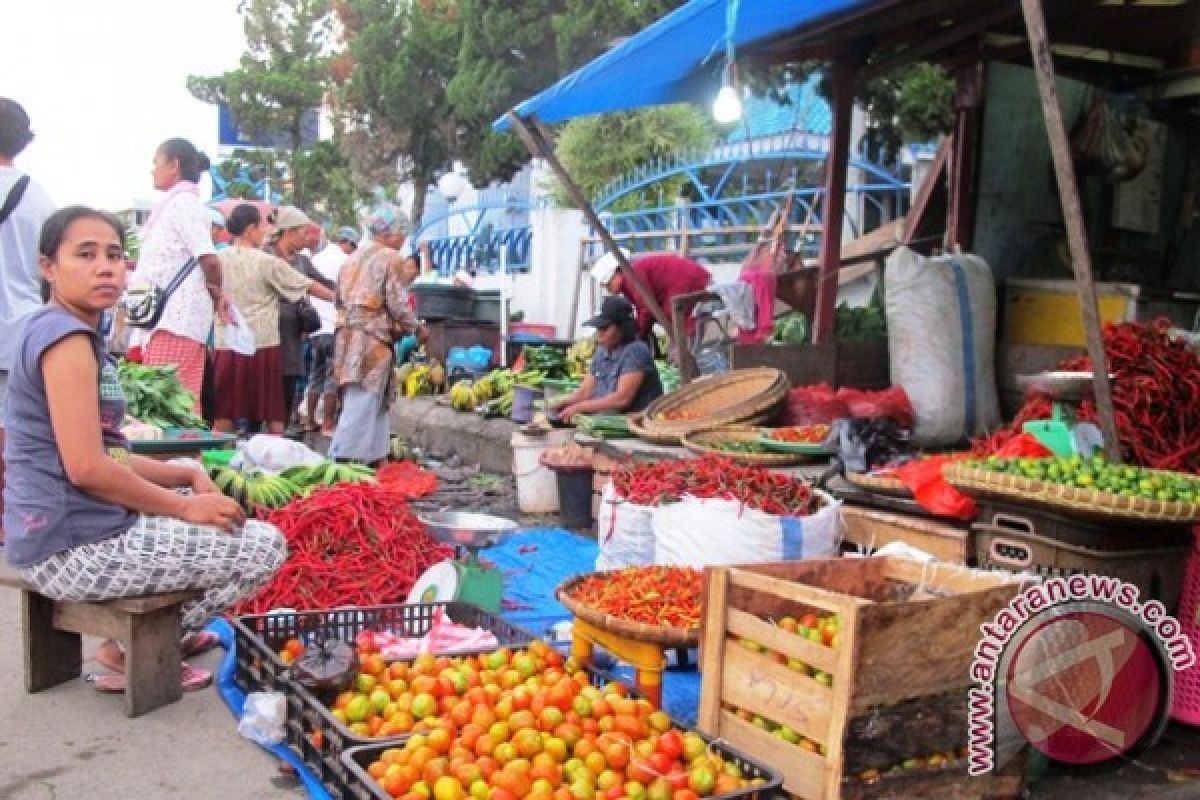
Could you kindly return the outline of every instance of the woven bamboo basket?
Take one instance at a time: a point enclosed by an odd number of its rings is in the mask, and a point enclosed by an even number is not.
[[[857,487],[874,493],[897,497],[912,498],[912,492],[905,484],[896,478],[888,475],[876,475],[854,472],[845,472],[844,477],[847,482]]]
[[[581,581],[591,575],[585,574],[567,579],[556,588],[555,594],[558,601],[575,616],[598,628],[628,639],[665,646],[697,646],[699,639],[699,626],[692,628],[684,628],[649,625],[613,616],[581,603],[570,596],[569,592]]]
[[[639,438],[655,444],[677,446],[681,446],[681,438],[680,434],[660,433],[643,427],[644,415],[639,413],[628,415],[628,423],[630,431]]]
[[[1129,524],[1173,523],[1188,524],[1200,521],[1200,503],[1168,502],[1034,480],[1025,477],[949,463],[942,471],[948,483],[971,495],[1034,505],[1069,516],[1081,517],[1107,522],[1123,522]]]
[[[730,458],[739,463],[756,466],[769,467],[781,467],[804,463],[814,457],[800,453],[789,453],[771,452],[753,453],[733,452],[721,449],[715,445],[724,442],[748,442],[759,443],[763,430],[757,427],[739,426],[692,433],[683,436],[681,440],[684,447],[699,455],[716,455]]]
[[[753,427],[757,428],[771,419],[774,414],[775,410],[771,409],[747,419],[725,425],[711,423],[707,420],[696,420],[694,428],[685,433],[663,432],[646,425],[644,414],[630,414],[628,418],[630,431],[639,438],[655,444],[674,446],[683,446],[683,436],[719,429],[723,427]]]
[[[647,408],[642,426],[659,435],[673,434],[680,436],[698,431],[733,425],[772,412],[785,397],[790,386],[785,374],[775,368],[754,368],[734,371],[728,374],[692,382],[677,391],[660,397]],[[664,420],[661,415],[688,411],[698,416],[692,419]]]

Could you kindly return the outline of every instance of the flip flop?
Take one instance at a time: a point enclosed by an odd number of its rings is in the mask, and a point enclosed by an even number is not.
[[[183,661],[181,665],[181,681],[183,692],[197,691],[207,687],[213,682],[213,674],[207,670],[195,668]],[[122,693],[126,690],[127,682],[127,677],[124,673],[90,674],[88,679],[97,691],[105,693]]]
[[[195,656],[207,652],[220,644],[220,637],[212,632],[206,630],[185,636],[181,644],[181,653],[184,658]]]

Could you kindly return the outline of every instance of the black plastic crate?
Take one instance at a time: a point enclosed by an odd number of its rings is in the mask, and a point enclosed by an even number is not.
[[[1099,551],[1140,550],[1179,546],[1191,542],[1187,526],[1171,525],[1125,525],[1098,522],[1065,516],[1038,508],[989,499],[977,500],[978,513],[974,523],[1001,532],[1038,536]]]
[[[329,610],[273,613],[241,616],[234,621],[236,641],[236,681],[244,690],[274,689],[282,684],[289,670],[277,654],[290,638],[304,639],[320,631],[326,637],[353,643],[358,633],[364,630],[387,631],[407,637],[421,637],[430,630],[436,609],[442,608],[451,621],[465,626],[482,628],[493,633],[501,646],[521,646],[535,639],[532,633],[472,604],[460,602],[402,604]],[[466,655],[486,651],[485,648],[437,655]]]
[[[782,789],[782,775],[775,770],[737,751],[721,740],[711,737],[672,718],[672,724],[681,730],[698,734],[709,744],[710,749],[720,754],[723,758],[736,764],[743,775],[753,778],[761,778],[764,783],[739,792],[718,796],[724,798],[735,798],[747,800],[762,800],[779,795]],[[342,753],[342,760],[347,776],[342,787],[346,800],[391,800],[391,795],[385,791],[367,772],[369,766],[383,751],[393,747],[401,746],[402,742],[384,743],[380,742],[353,747]],[[609,683],[623,683],[613,676],[600,670],[585,668],[593,685],[600,686]],[[641,696],[635,689],[626,686],[630,697],[637,698]]]
[[[242,616],[234,621],[236,647],[235,680],[244,691],[280,691],[287,700],[286,744],[297,752],[322,783],[340,797],[339,787],[345,786],[345,770],[340,761],[340,754],[350,747],[380,742],[401,743],[407,736],[380,738],[359,737],[332,716],[329,706],[314,694],[288,678],[289,668],[278,658],[278,650],[291,638],[303,638],[318,631],[329,637],[353,643],[358,633],[364,630],[388,631],[408,637],[422,637],[431,627],[435,610],[441,606],[452,621],[462,625],[484,628],[496,636],[499,647],[523,647],[535,638],[531,633],[474,605],[458,602],[382,606]],[[472,650],[437,655],[462,656],[488,652],[494,648],[477,648]],[[313,740],[315,734],[322,740],[319,747]]]

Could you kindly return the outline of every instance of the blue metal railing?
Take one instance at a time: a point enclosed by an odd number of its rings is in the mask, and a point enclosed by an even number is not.
[[[483,234],[470,234],[429,240],[430,254],[437,271],[443,275],[451,275],[460,270],[490,273],[499,273],[503,265],[511,273],[529,272],[531,259],[532,227],[527,225]]]

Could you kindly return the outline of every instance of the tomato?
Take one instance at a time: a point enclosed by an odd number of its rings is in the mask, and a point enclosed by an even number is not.
[[[679,759],[682,756],[684,748],[684,742],[682,734],[677,730],[669,730],[661,735],[658,739],[657,746],[659,751],[668,755],[672,761]]]

